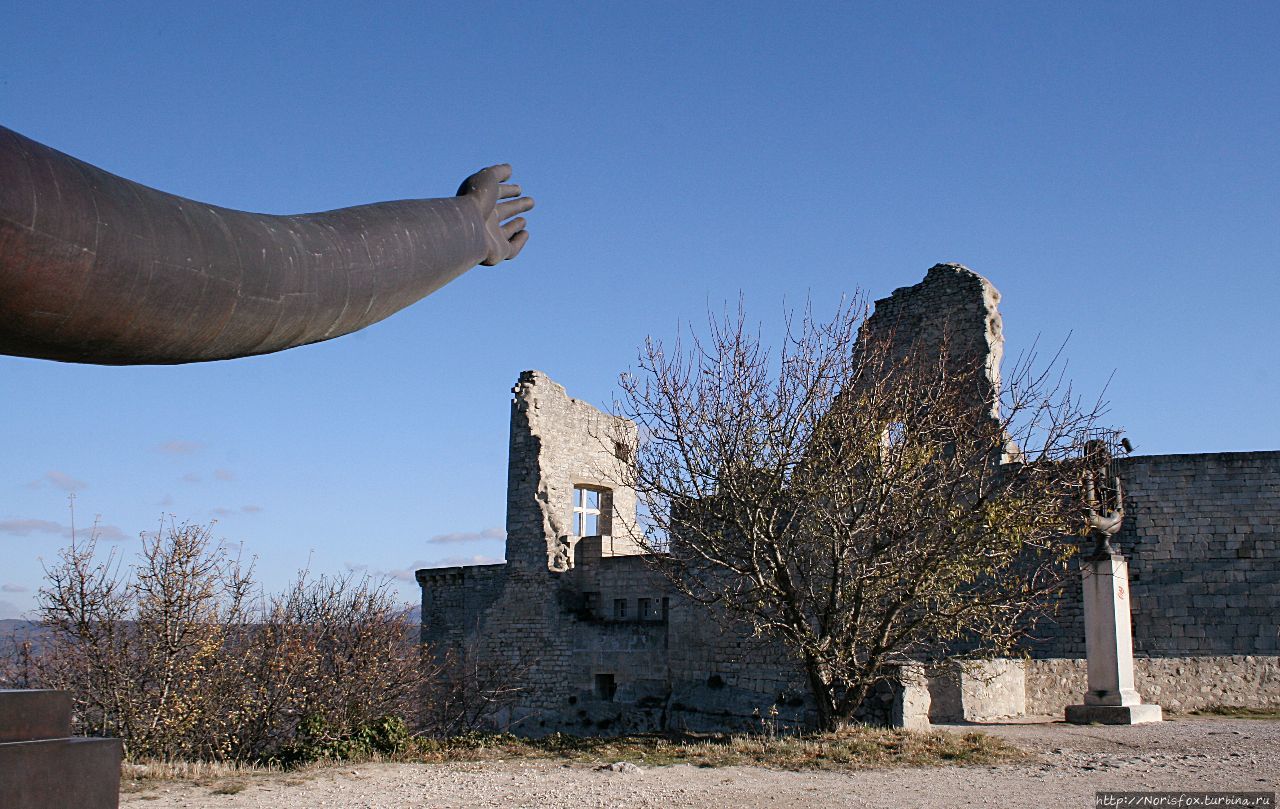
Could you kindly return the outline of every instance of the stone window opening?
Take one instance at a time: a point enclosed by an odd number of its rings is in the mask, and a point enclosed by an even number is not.
[[[586,485],[575,485],[573,492],[571,528],[571,534],[578,536],[591,536],[608,535],[610,531],[610,521],[612,505],[612,492],[608,488]]]
[[[656,617],[653,612],[651,599],[647,598],[638,598],[637,615],[638,619],[642,621],[651,620]]]
[[[595,689],[597,698],[604,701],[613,701],[617,688],[614,673],[597,673],[595,676]]]
[[[618,620],[624,620],[627,615],[627,599],[615,599],[614,604],[613,617]]]

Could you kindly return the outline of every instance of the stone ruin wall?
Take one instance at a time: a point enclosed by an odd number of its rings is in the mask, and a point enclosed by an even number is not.
[[[1117,462],[1126,497],[1126,519],[1116,545],[1129,558],[1134,650],[1137,657],[1280,655],[1280,451],[1178,455],[1134,456]],[[1072,588],[1059,603],[1056,620],[1039,625],[1030,652],[1037,658],[1082,658],[1084,654],[1083,615],[1078,593]]]
[[[634,492],[620,483],[623,472],[619,456],[635,446],[636,430],[628,420],[604,414],[585,402],[570,397],[561,385],[539,371],[523,371],[513,390],[507,513],[507,563],[534,571],[552,564],[558,542],[570,535],[572,493],[574,485],[597,485],[613,491],[613,526],[601,525],[601,531],[615,539],[608,555],[631,555],[641,551],[629,538],[635,525],[636,501]]]
[[[1118,463],[1126,491],[1126,521],[1116,544],[1129,559],[1136,688],[1146,701],[1159,704],[1167,711],[1184,712],[1222,705],[1280,709],[1280,451],[1130,457]],[[1026,699],[1028,713],[1056,713],[1086,689],[1082,606],[1075,588],[1060,599],[1056,620],[1038,625],[1026,667]]]
[[[418,570],[416,577],[421,588],[422,606],[421,641],[434,647],[461,647],[487,609],[501,596],[506,582],[506,564],[459,566]]]
[[[1280,641],[1280,451],[1127,457],[1118,463],[1125,486],[1127,519],[1117,543],[1130,562],[1134,644],[1139,681],[1159,689],[1171,701],[1170,710],[1189,710],[1214,703],[1271,705],[1280,700],[1280,681],[1274,676]],[[890,340],[892,356],[900,356],[913,347],[930,352],[946,338],[950,355],[956,361],[982,362],[992,391],[998,390],[1003,346],[1002,322],[997,306],[1001,296],[987,280],[958,264],[937,264],[923,281],[878,301],[863,330],[866,337]],[[1055,605],[1056,616],[1037,625],[1026,676],[1028,710],[1078,701],[1084,680],[1072,681],[1068,698],[1065,673],[1082,667],[1085,652],[1082,607],[1078,582],[1071,583]],[[1179,684],[1157,685],[1169,673]]]
[[[1002,318],[998,309],[1001,293],[985,278],[960,264],[939,264],[929,269],[924,280],[915,285],[894,290],[890,296],[875,301],[873,313],[863,324],[859,337],[862,344],[884,345],[890,358],[900,360],[914,352],[925,361],[938,356],[945,345],[949,369],[960,372],[976,365],[981,365],[983,387],[974,394],[978,401],[997,404],[1004,344]]]
[[[1255,655],[1232,655],[1159,658],[1134,658],[1135,687],[1145,702],[1157,703],[1166,711],[1182,713],[1220,706],[1233,706],[1280,710],[1280,657]],[[1074,658],[1029,659],[1025,664],[1025,698],[1027,714],[1061,714],[1064,705],[1078,702],[1087,687],[1086,660]]]
[[[573,569],[557,571],[557,552],[569,530],[573,484],[610,486],[619,523],[634,521],[635,496],[615,479],[617,458],[611,434],[634,428],[568,396],[563,387],[537,371],[521,373],[512,404],[506,564],[418,571],[423,588],[423,638],[438,645],[470,645],[490,661],[532,661],[526,695],[509,718],[519,732],[613,732],[667,728],[698,730],[759,729],[759,714],[777,705],[780,725],[804,723],[807,713],[799,671],[784,656],[741,632],[725,631],[698,607],[681,600],[622,537],[581,542],[572,549]],[[1276,623],[1280,612],[1280,452],[1131,457],[1121,461],[1130,516],[1118,544],[1130,558],[1139,690],[1171,710],[1190,710],[1214,704],[1273,706],[1280,700]],[[1060,600],[1057,621],[1041,624],[1024,670],[1002,674],[1001,688],[1020,680],[1026,700],[978,694],[978,685],[930,683],[929,688],[888,686],[871,702],[869,720],[883,721],[907,705],[927,711],[932,690],[935,717],[987,718],[1019,711],[1057,713],[1083,692],[1083,636],[1078,593],[1071,587]],[[1002,343],[997,291],[986,280],[959,265],[937,265],[921,283],[878,301],[865,333],[891,336],[897,344],[936,345],[945,333],[951,350],[982,358],[991,385],[997,385]],[[607,699],[599,692],[599,676],[612,675],[616,691]],[[659,613],[645,620],[634,614],[642,597]],[[627,618],[611,616],[615,599],[628,603]]]
[[[568,537],[573,484],[586,483],[614,488],[613,510],[634,520],[634,497],[608,476],[616,471],[617,460],[611,440],[616,426],[625,437],[628,426],[568,396],[562,387],[537,370],[522,373],[513,390],[509,453],[506,564],[497,566],[476,566],[418,571],[417,578],[422,585],[423,641],[477,656],[488,666],[522,673],[525,694],[513,715],[503,720],[517,722],[560,709],[584,685],[574,649],[581,646],[572,613],[565,609],[573,600],[560,575],[551,569],[562,537]]]
[[[556,570],[556,540],[568,533],[572,486],[578,482],[613,487],[615,517],[634,521],[635,499],[607,469],[616,458],[608,434],[612,418],[567,395],[563,388],[539,372],[525,372],[517,384],[512,405],[506,564],[421,570],[424,640],[439,648],[465,649],[491,663],[533,661],[519,705],[498,721],[528,734],[626,732],[672,729],[697,731],[758,730],[774,706],[778,725],[803,725],[810,720],[799,673],[782,652],[740,632],[726,631],[699,607],[684,601],[638,553],[639,548],[616,537],[588,537],[574,542],[571,568]],[[901,691],[887,683],[868,704],[867,720],[890,722]],[[609,677],[615,692],[602,694],[600,677]],[[615,617],[617,600],[625,602],[626,616]],[[647,601],[649,616],[639,615],[641,598]]]

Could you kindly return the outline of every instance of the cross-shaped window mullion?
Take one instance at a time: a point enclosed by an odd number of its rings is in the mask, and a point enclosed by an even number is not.
[[[601,495],[599,491],[583,487],[575,487],[573,498],[573,526],[578,536],[585,536],[599,533],[599,521],[601,514]],[[594,531],[591,527],[591,521],[594,516],[596,524]],[[591,501],[594,495],[594,505]]]

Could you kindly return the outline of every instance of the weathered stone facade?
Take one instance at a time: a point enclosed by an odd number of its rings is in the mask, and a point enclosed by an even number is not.
[[[779,725],[807,725],[812,719],[799,671],[778,649],[722,626],[673,592],[626,537],[636,518],[635,494],[621,484],[620,463],[636,442],[634,426],[568,396],[564,388],[540,372],[526,371],[512,390],[506,564],[421,570],[423,639],[439,648],[466,648],[492,663],[527,669],[524,694],[502,722],[524,733],[758,729],[771,715]],[[1280,452],[1132,457],[1120,461],[1129,517],[1117,544],[1130,560],[1138,691],[1171,710],[1189,710],[1213,704],[1280,705],[1277,620],[1280,615]],[[869,699],[863,719],[916,727],[928,721],[981,720],[1023,713],[1058,713],[1084,691],[1084,640],[1078,591],[1073,587],[1060,599],[1056,620],[1040,623],[1026,661],[1000,661],[953,676],[906,669]],[[998,291],[984,278],[959,265],[937,265],[921,283],[878,301],[862,336],[889,340],[895,352],[944,346],[957,359],[980,363],[987,385],[998,387],[1002,342]],[[595,533],[583,534],[587,492],[596,506]]]
[[[663,577],[647,565],[635,544],[607,534],[580,536],[570,532],[574,487],[592,486],[613,509],[599,524],[602,530],[635,520],[635,497],[619,483],[618,459],[635,437],[632,427],[569,397],[564,388],[537,371],[521,373],[512,403],[506,564],[428,569],[416,573],[422,588],[423,640],[437,648],[466,649],[488,661],[524,671],[524,695],[500,723],[531,735],[554,732],[591,733],[679,729],[692,730],[759,729],[764,721],[795,727],[812,722],[798,670],[779,650],[741,632],[729,631],[672,591]],[[921,675],[908,670],[900,680],[883,683],[863,710],[866,721],[914,726],[927,723],[928,691]]]
[[[978,368],[983,385],[974,389],[975,401],[997,404],[1003,351],[1003,321],[998,309],[1000,294],[986,278],[959,264],[940,264],[930,268],[923,281],[913,286],[896,289],[889,297],[877,300],[873,312],[863,325],[860,334],[861,341],[885,344],[889,359],[900,360],[913,353],[918,359],[927,361],[944,353],[952,373],[967,370],[970,365]]]

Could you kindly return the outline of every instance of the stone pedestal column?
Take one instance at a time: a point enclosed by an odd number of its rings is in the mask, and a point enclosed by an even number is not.
[[[1067,706],[1066,721],[1073,723],[1132,724],[1162,721],[1162,711],[1159,705],[1144,704],[1134,686],[1131,621],[1127,561],[1118,553],[1091,556],[1082,562],[1083,596],[1088,678],[1088,689],[1084,695],[1084,704]]]

